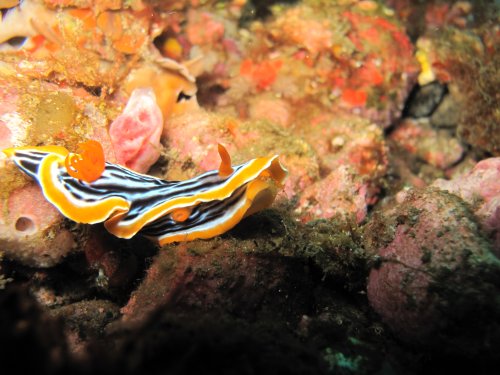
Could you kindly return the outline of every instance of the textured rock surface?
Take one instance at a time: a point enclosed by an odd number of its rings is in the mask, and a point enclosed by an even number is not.
[[[157,255],[141,285],[132,295],[127,305],[122,308],[123,319],[127,321],[141,321],[153,311],[161,307],[171,311],[199,309],[206,311],[230,312],[239,316],[253,319],[272,312],[282,314],[288,311],[294,312],[289,318],[293,320],[297,318],[295,314],[306,306],[307,302],[303,298],[305,294],[299,293],[300,298],[288,298],[293,288],[296,294],[300,289],[307,288],[307,278],[292,276],[300,269],[300,264],[268,257],[249,254],[258,250],[254,241],[244,241],[216,240],[214,241],[199,241],[166,248]]]
[[[433,82],[417,88],[409,99],[406,110],[406,114],[411,117],[418,118],[431,116],[433,112],[438,106],[444,96],[446,89],[444,85],[438,82]]]
[[[453,178],[451,181],[440,179],[434,182],[432,186],[445,190],[457,195],[470,204],[475,214],[478,218],[483,228],[493,239],[494,250],[497,256],[500,256],[500,158],[490,158],[481,161],[474,166],[471,170]]]
[[[307,221],[318,218],[331,218],[337,215],[344,217],[354,218],[359,224],[365,219],[367,212],[368,200],[368,186],[353,170],[345,166],[340,166],[328,174],[328,176],[308,187],[302,192],[296,212],[301,216],[302,220]]]
[[[234,114],[259,113],[252,98],[264,91],[274,94],[276,98],[287,101],[293,118],[295,111],[300,111],[304,105],[315,103],[323,105],[325,111],[354,113],[372,121],[385,129],[394,119],[399,118],[406,98],[416,78],[418,67],[413,55],[413,46],[401,27],[389,17],[385,16],[381,6],[376,5],[363,9],[348,3],[307,1],[292,7],[277,8],[274,17],[266,23],[257,22],[253,25],[250,40],[240,44],[245,52],[238,71],[230,66],[227,70],[234,73],[223,84],[229,89],[217,99],[220,106],[231,107]],[[278,111],[287,112],[281,102]],[[271,40],[274,46],[269,47]]]
[[[496,298],[500,285],[498,275],[500,261],[493,255],[491,245],[481,232],[475,218],[461,199],[451,194],[434,189],[428,189],[420,192],[409,192],[403,202],[393,210],[380,213],[369,223],[365,232],[367,247],[380,256],[381,264],[373,269],[369,276],[367,290],[370,303],[396,335],[405,341],[436,344],[453,343],[454,349],[467,340],[483,345],[482,341],[486,332],[491,329],[491,340],[498,343],[500,332],[495,322],[500,306]],[[474,323],[478,318],[481,322],[480,328]]]
[[[456,100],[452,94],[447,94],[432,114],[430,118],[430,123],[434,126],[440,128],[451,128],[456,127],[460,119],[460,104],[457,99]]]
[[[389,137],[411,154],[431,165],[440,169],[445,169],[450,167],[461,159],[464,153],[464,149],[459,140],[446,130],[441,130],[431,127],[427,120],[421,120],[417,121],[409,119],[405,119],[402,123],[398,124],[395,130],[391,134]]]
[[[190,178],[202,172],[219,168],[220,162],[220,157],[217,150],[217,143],[221,143],[226,146],[234,164],[241,163],[260,156],[275,154],[279,154],[281,161],[291,173],[285,182],[284,190],[287,197],[292,197],[318,177],[319,171],[318,163],[311,146],[303,140],[277,125],[264,121],[241,121],[231,116],[215,114],[203,111],[199,111],[172,118],[168,126],[167,135],[169,142],[169,168],[165,178],[174,180]]]

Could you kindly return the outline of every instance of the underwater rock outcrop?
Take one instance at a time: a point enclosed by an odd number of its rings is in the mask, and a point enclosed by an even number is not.
[[[399,338],[408,342],[447,347],[444,351],[456,353],[465,352],[469,355],[476,355],[481,351],[489,351],[493,342],[500,342],[500,332],[496,323],[500,308],[497,297],[500,281],[498,275],[500,268],[500,260],[493,255],[491,243],[484,234],[467,204],[455,195],[432,188],[419,191],[410,191],[398,206],[375,215],[365,229],[365,246],[379,256],[379,263],[370,272],[367,288],[369,303]],[[477,345],[474,350],[459,349],[466,343]],[[490,341],[483,341],[487,331]]]
[[[500,158],[490,158],[482,160],[478,163],[470,170],[459,175],[450,180],[438,179],[431,185],[440,189],[454,194],[460,197],[470,205],[474,213],[477,217],[482,228],[493,241],[493,249],[496,255],[500,258]]]

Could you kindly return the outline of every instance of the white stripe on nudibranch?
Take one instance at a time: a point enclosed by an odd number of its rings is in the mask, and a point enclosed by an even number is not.
[[[234,227],[243,217],[268,207],[286,178],[287,171],[280,163],[277,155],[254,159],[237,166],[231,166],[229,156],[223,147],[219,146],[222,160],[221,169],[204,173],[192,179],[184,181],[167,181],[135,172],[124,167],[111,163],[106,163],[102,175],[92,182],[85,182],[69,175],[63,163],[69,153],[65,148],[49,146],[47,147],[23,147],[5,150],[6,155],[12,158],[19,168],[39,183],[46,198],[65,216],[77,222],[94,224],[103,221],[108,231],[122,238],[129,238],[140,232],[149,237],[157,239],[161,244],[172,242],[214,237]],[[174,216],[175,212],[180,212],[181,216]]]

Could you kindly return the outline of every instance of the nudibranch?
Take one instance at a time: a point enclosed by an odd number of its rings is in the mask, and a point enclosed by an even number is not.
[[[42,146],[9,148],[3,151],[25,173],[38,182],[46,199],[51,203],[65,216],[75,222],[93,224],[103,222],[109,232],[120,238],[130,238],[138,233],[158,241],[161,245],[173,242],[212,238],[229,230],[245,217],[270,206],[287,175],[287,171],[280,163],[277,155],[253,159],[245,163],[232,166],[228,151],[219,144],[221,163],[219,169],[207,172],[186,181],[167,181],[135,172],[117,164],[105,162],[102,171],[97,165],[98,173],[85,179],[85,171],[89,161],[100,159],[100,154],[96,159],[88,158],[96,146],[93,142],[80,145],[84,152],[76,159],[66,148],[59,146]],[[75,165],[84,169],[72,171]]]

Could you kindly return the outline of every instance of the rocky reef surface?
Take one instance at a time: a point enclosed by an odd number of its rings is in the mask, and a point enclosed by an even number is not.
[[[160,246],[139,234],[130,239],[116,238],[102,224],[88,225],[71,221],[46,200],[39,186],[0,152],[0,370],[48,374],[133,373],[194,373],[373,374],[494,373],[500,364],[500,131],[499,65],[500,25],[499,6],[488,2],[446,1],[207,0],[105,0],[16,0],[0,2],[0,148],[57,145],[74,152],[83,141],[96,140],[102,145],[106,161],[166,180],[185,180],[220,167],[218,142],[226,147],[235,165],[257,157],[278,154],[289,174],[272,207],[248,217],[219,237]]]

